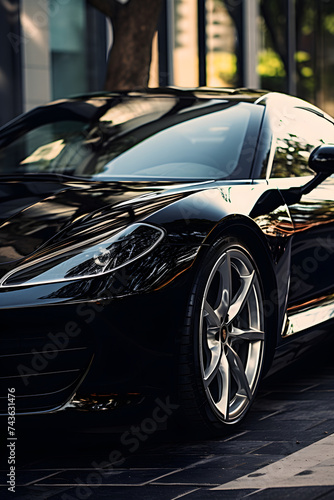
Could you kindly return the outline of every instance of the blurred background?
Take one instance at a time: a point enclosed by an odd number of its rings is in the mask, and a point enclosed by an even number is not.
[[[148,78],[148,86],[173,85],[185,87],[203,86],[261,88],[293,94],[310,101],[334,116],[334,0],[160,0],[159,20],[154,28],[155,34],[152,41],[152,61]],[[115,30],[112,16],[105,15],[103,7],[109,1],[63,0],[0,0],[0,126],[21,113],[48,101],[80,93],[104,89],[109,52],[113,45]],[[132,3],[145,0],[118,0],[119,10],[127,3],[130,10]],[[146,20],[150,23],[150,2],[146,2]],[[136,51],[141,51],[139,39]],[[117,0],[110,0],[110,5],[116,4]]]

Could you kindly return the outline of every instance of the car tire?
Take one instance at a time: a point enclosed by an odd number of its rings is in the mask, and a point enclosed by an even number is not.
[[[180,341],[179,378],[179,395],[182,417],[191,428],[202,434],[216,435],[242,421],[253,403],[259,384],[263,368],[266,348],[265,319],[263,304],[264,294],[260,272],[246,245],[233,237],[226,237],[215,242],[206,254],[198,263],[193,287],[189,300],[184,329]]]

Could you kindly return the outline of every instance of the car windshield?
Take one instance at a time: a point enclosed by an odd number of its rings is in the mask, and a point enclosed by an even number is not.
[[[0,135],[0,175],[35,174],[59,174],[90,178],[96,180],[113,180],[150,179],[165,180],[169,179],[198,180],[234,178],[240,170],[240,156],[243,148],[251,114],[249,103],[222,103],[211,105],[177,108],[173,99],[169,99],[167,107],[160,106],[152,112],[152,97],[148,111],[143,105],[133,114],[129,113],[132,104],[120,102],[93,119],[80,119],[75,114],[48,113],[47,108],[39,110],[46,116],[29,117],[4,138]]]

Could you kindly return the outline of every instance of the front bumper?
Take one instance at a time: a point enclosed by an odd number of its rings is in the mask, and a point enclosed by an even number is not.
[[[8,388],[15,388],[16,413],[38,413],[51,412],[71,407],[91,409],[91,401],[108,401],[157,392],[161,390],[172,390],[175,381],[178,334],[183,325],[183,320],[191,285],[189,269],[161,289],[117,298],[94,300],[89,299],[82,293],[83,300],[65,301],[64,285],[48,285],[8,291],[0,294],[1,343],[0,362],[0,414],[6,414]],[[83,285],[77,282],[78,290],[84,292]],[[101,410],[107,406],[102,404]],[[95,404],[93,409],[100,407]]]

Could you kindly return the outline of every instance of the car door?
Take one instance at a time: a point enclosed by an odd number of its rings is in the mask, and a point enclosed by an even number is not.
[[[269,184],[279,188],[288,206],[294,228],[291,249],[291,269],[288,302],[288,316],[290,320],[289,334],[297,332],[334,317],[334,175],[329,177],[309,193],[301,196],[298,195],[298,187],[305,185],[315,175],[308,165],[308,159],[311,152],[316,146],[326,143],[334,143],[334,125],[330,118],[323,115],[315,109],[298,104],[294,106],[284,108],[284,113],[276,123],[274,129],[276,146],[270,175]]]

